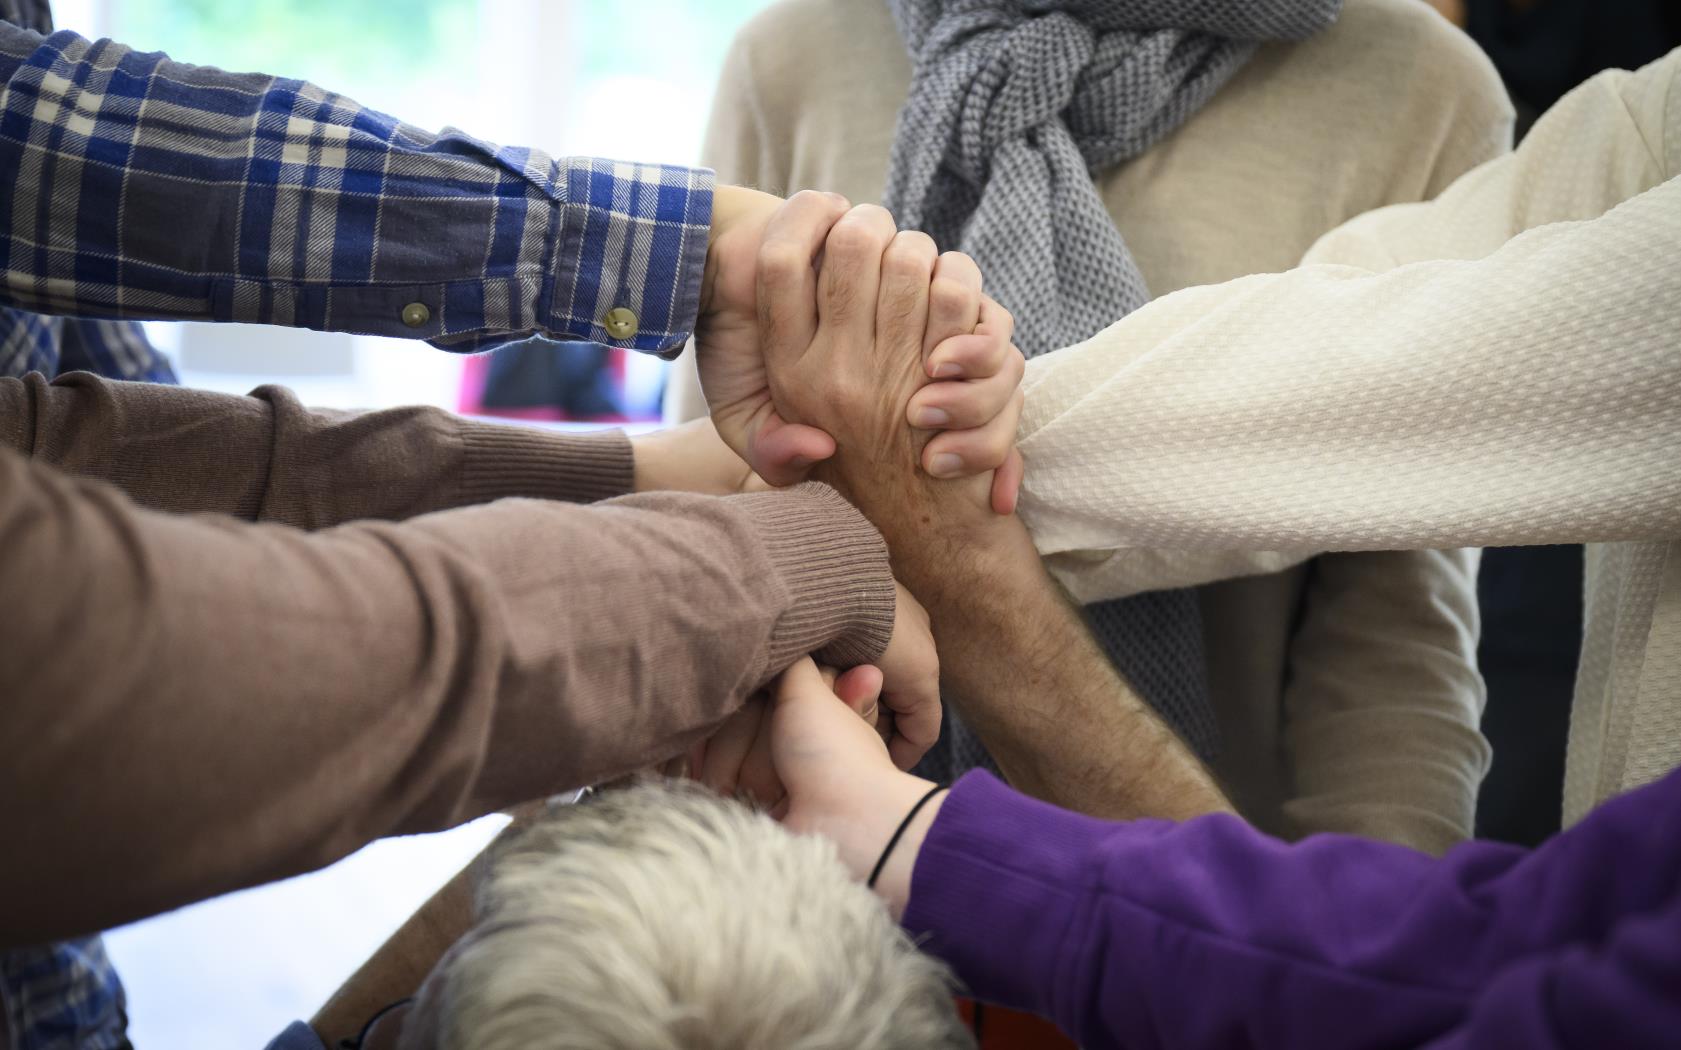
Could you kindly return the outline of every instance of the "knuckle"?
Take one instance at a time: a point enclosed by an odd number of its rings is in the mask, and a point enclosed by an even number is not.
[[[896,230],[896,224],[890,211],[878,204],[866,203],[855,206],[850,212],[860,220],[878,231],[884,230],[889,231]],[[891,237],[891,232],[887,232],[887,236]]]
[[[931,300],[937,308],[955,313],[968,309],[973,300],[971,289],[960,281],[948,275],[936,275],[930,289]]]
[[[934,242],[930,236],[920,230],[910,229],[897,232],[890,247],[894,253],[906,255],[917,260],[918,264],[932,268],[936,261],[937,253]]]
[[[909,284],[913,283],[920,287],[925,284],[928,274],[928,269],[924,262],[913,253],[897,250],[890,247],[887,253],[882,258],[882,274],[898,282]]]
[[[797,245],[783,241],[766,242],[760,249],[758,262],[761,280],[782,285],[800,279],[809,262],[804,251]]]
[[[955,274],[959,271],[978,273],[978,267],[970,256],[959,250],[948,250],[940,255],[940,263],[942,270]]]
[[[1026,361],[1025,357],[1014,344],[1009,344],[1009,352],[1006,359],[1006,366],[1008,373],[1018,387],[1017,392],[1019,396],[1019,384],[1025,375]]]
[[[867,223],[856,219],[850,214],[834,226],[827,239],[826,249],[829,254],[850,257],[878,255],[885,246],[885,239]]]
[[[930,275],[933,257],[932,242],[923,234],[913,231],[897,235],[888,246],[883,257],[883,270],[895,277],[915,281],[919,284],[926,284]]]
[[[1001,305],[995,305],[999,316],[998,323],[1005,339],[1012,339],[1016,323],[1012,313]]]

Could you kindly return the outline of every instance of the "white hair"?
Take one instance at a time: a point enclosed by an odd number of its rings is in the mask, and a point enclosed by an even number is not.
[[[954,1050],[975,1045],[954,1010],[950,971],[918,950],[871,893],[851,880],[827,840],[791,834],[766,816],[687,784],[646,782],[549,813],[499,849],[479,890],[479,924],[434,969],[404,1030],[407,1050]]]

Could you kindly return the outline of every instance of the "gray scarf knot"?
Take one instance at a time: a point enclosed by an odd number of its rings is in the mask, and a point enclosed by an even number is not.
[[[1144,282],[1091,182],[1091,176],[1139,154],[1184,122],[1238,70],[1260,39],[1303,37],[1334,19],[1339,0],[887,0],[913,61],[913,80],[895,135],[883,203],[905,224],[972,255],[989,279],[989,291],[1016,314],[1018,342],[1029,356],[1082,340],[1148,301]]]
[[[1082,71],[1090,63],[1097,37],[1081,22],[1061,12],[1034,19],[1016,18],[1014,24],[969,35],[944,56],[931,60],[940,64],[967,66],[978,59],[978,66],[958,104],[952,144],[946,158],[954,170],[976,185],[984,184],[994,152],[1040,129],[1054,134],[1057,121],[1074,103]]]

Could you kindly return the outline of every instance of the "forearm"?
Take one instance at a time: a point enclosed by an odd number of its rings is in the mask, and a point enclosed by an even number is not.
[[[39,375],[0,379],[0,444],[74,476],[112,483],[142,507],[171,512],[207,512],[315,529],[363,519],[396,520],[512,496],[588,502],[628,493],[632,486],[632,454],[622,433],[567,434],[471,421],[434,408],[416,407],[360,413],[310,411],[283,387],[264,386],[243,397],[148,384],[117,383],[79,372],[48,382]]]
[[[192,66],[64,32],[45,37],[0,24],[0,66],[6,121],[0,129],[0,183],[25,221],[0,235],[35,272],[0,289],[0,301],[28,310],[66,315],[254,322],[422,339],[453,350],[479,350],[537,333],[674,356],[695,324],[712,204],[712,175],[704,170],[549,157],[535,150],[494,146],[452,129],[436,135],[299,81]],[[76,223],[38,221],[48,196],[76,212]],[[119,163],[100,148],[112,141],[124,144]]]
[[[1669,178],[1681,155],[1660,164],[1650,144],[1676,142],[1678,112],[1664,116],[1663,91],[1681,56],[1620,81],[1634,97],[1585,85],[1587,105],[1560,106],[1564,125],[1538,126],[1518,152],[1470,173],[1437,201],[1382,210],[1327,236],[1303,268],[1165,295],[1082,345],[1036,359],[1028,368],[1021,447],[1029,466],[1020,509],[1043,553],[1078,563],[1129,548],[1287,551],[1421,549],[1503,544],[1668,539],[1681,532],[1681,473],[1671,452],[1681,419],[1672,318],[1653,305],[1675,301],[1681,279],[1669,262],[1681,230],[1681,184]],[[1588,417],[1595,440],[1581,440]]]
[[[506,805],[607,778],[671,757],[715,727],[751,692],[798,655],[827,648],[839,663],[877,659],[892,629],[893,587],[878,535],[833,493],[820,487],[721,499],[664,493],[582,507],[520,499],[432,514],[401,524],[364,522],[311,533],[205,515],[175,516],[142,511],[105,486],[71,480],[0,452],[3,527],[12,544],[0,571],[0,591],[22,611],[0,647],[0,678],[19,702],[6,705],[0,730],[0,798],[12,847],[36,861],[5,868],[5,937],[18,944],[101,928],[221,892],[319,867],[380,836],[442,828]],[[40,785],[69,777],[76,791],[41,793]]]
[[[1115,818],[1150,816],[1178,819],[1231,808],[1206,770],[1118,675],[1075,610],[1039,565],[1024,529],[1013,517],[976,521],[967,541],[922,544],[906,530],[889,531],[898,574],[928,607],[941,657],[942,690],[972,726],[1011,782],[1027,793],[1075,811]]]
[[[1484,260],[1416,264],[1381,274],[1318,266],[1181,292],[1158,300],[1086,343],[1030,363],[1021,447],[1029,465],[1020,510],[1045,554],[1150,547],[1189,549],[1368,550],[1671,538],[1681,531],[1681,472],[1671,451],[1681,420],[1681,399],[1672,395],[1681,364],[1665,317],[1651,308],[1681,291],[1667,252],[1681,232],[1681,182],[1649,191],[1592,223],[1554,225],[1531,231]],[[1576,411],[1592,413],[1597,439],[1583,443]]]

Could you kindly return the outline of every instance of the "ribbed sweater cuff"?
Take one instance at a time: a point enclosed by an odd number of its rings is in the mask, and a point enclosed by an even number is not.
[[[879,660],[892,635],[896,597],[886,546],[873,524],[827,484],[807,483],[788,490],[734,497],[758,503],[750,517],[773,564],[792,594],[791,606],[776,625],[771,641],[767,674],[777,673],[802,655],[815,653],[820,660],[842,668]]]
[[[633,487],[634,462],[630,443],[623,431],[607,430],[582,433],[559,433],[535,428],[463,421],[461,427],[464,458],[459,487],[463,504],[478,504],[506,497],[540,498],[573,502],[592,502],[627,494]]]

